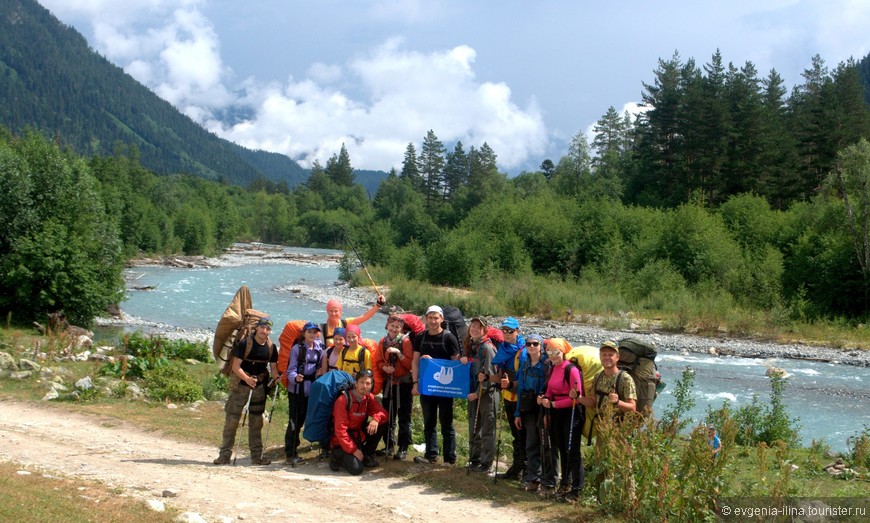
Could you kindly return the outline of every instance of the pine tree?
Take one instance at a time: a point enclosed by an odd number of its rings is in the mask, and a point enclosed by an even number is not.
[[[463,148],[462,142],[458,141],[455,146],[453,151],[448,153],[444,170],[444,198],[447,202],[452,200],[459,188],[467,184],[469,175],[469,160]]]
[[[422,192],[423,188],[423,181],[419,169],[416,150],[413,143],[408,143],[405,153],[400,176],[401,179],[409,181],[415,189]]]
[[[418,160],[418,166],[424,182],[424,189],[426,200],[426,209],[431,212],[442,200],[442,190],[445,159],[444,155],[445,151],[443,144],[438,139],[433,130],[429,130],[426,135],[423,142]]]
[[[354,176],[348,152],[343,142],[338,156],[334,154],[327,162],[325,172],[334,183],[340,186],[350,187],[354,185],[355,176]]]

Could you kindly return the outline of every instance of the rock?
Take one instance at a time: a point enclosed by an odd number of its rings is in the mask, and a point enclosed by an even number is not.
[[[173,489],[166,489],[162,491],[162,497],[167,498],[174,498],[178,496],[178,491]]]
[[[93,342],[91,338],[84,334],[80,334],[76,339],[74,344],[75,348],[88,348],[92,347]]]
[[[784,379],[791,377],[791,374],[784,369],[776,367],[768,367],[765,374],[769,377],[777,376]]]
[[[12,355],[7,352],[0,352],[0,369],[13,371],[18,370],[18,368]]]
[[[87,351],[85,351],[78,355],[74,356],[74,360],[79,361],[86,361],[90,358],[91,352],[86,350]]]
[[[174,520],[175,521],[183,523],[208,523],[200,514],[193,512],[185,512],[176,517]]]
[[[167,409],[177,409],[178,407],[177,405],[172,403],[168,403],[166,406]]]
[[[708,350],[708,354],[712,355],[713,356],[718,356],[719,354],[719,353],[716,347],[710,347]]]
[[[52,382],[48,385],[50,385],[50,389],[55,391],[58,392],[67,392],[69,391],[68,387],[67,387],[61,383],[56,382]]]
[[[200,362],[197,360],[190,358],[189,358],[185,360],[185,363],[192,365],[198,365]]]
[[[75,382],[75,388],[82,390],[88,390],[94,388],[93,380],[88,376],[86,376]]]
[[[152,510],[156,512],[165,512],[165,504],[158,500],[154,499],[150,499],[146,501],[147,506]]]
[[[29,471],[23,470],[20,470],[16,471],[17,476],[18,475],[29,475],[33,474]]]
[[[88,356],[88,360],[93,361],[108,362],[108,361],[110,357],[104,354],[98,353],[93,353]]]
[[[128,396],[134,399],[139,399],[143,396],[143,392],[141,388],[135,383],[131,382],[127,382],[127,386],[125,392],[125,396]]]
[[[18,379],[16,380],[26,379],[32,376],[32,371],[14,371],[16,372],[11,372],[8,377],[11,379]]]
[[[19,367],[21,370],[40,371],[41,365],[29,359],[21,358],[19,361]]]
[[[50,401],[58,399],[60,395],[59,394],[57,390],[53,389],[51,389],[43,396],[42,400],[45,401]]]

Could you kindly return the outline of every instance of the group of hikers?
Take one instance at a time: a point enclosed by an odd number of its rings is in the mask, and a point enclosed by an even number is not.
[[[413,397],[419,395],[426,451],[412,460],[421,464],[455,464],[457,457],[453,410],[454,398],[430,394],[419,386],[422,359],[456,360],[470,368],[468,402],[469,446],[467,472],[494,475],[496,479],[519,480],[521,489],[569,502],[577,501],[584,484],[581,444],[587,409],[595,409],[599,415],[617,416],[639,409],[634,378],[618,368],[620,351],[616,341],[604,341],[598,350],[601,372],[585,377],[580,366],[568,359],[571,346],[562,338],[544,339],[540,334],[525,334],[516,318],[508,317],[495,326],[484,316],[471,317],[462,340],[448,328],[443,308],[433,304],[422,318],[409,314],[390,314],[385,325],[386,334],[377,343],[362,339],[359,325],[372,318],[385,301],[380,294],[374,306],[360,317],[344,319],[338,299],[327,302],[327,323],[292,321],[285,324],[280,352],[269,338],[274,322],[267,315],[259,318],[249,334],[234,341],[230,363],[230,394],[225,406],[226,417],[220,453],[214,464],[230,464],[237,430],[247,416],[249,445],[252,464],[271,464],[264,452],[261,434],[267,397],[278,382],[288,390],[289,420],[285,435],[285,463],[295,466],[299,461],[300,430],[308,421],[309,396],[314,384],[326,374],[340,369],[355,378],[349,388],[336,396],[332,405],[328,439],[318,441],[332,471],[343,469],[354,475],[378,465],[376,455],[404,461],[412,444],[411,417]],[[508,419],[513,443],[512,462],[505,472],[498,472],[498,447],[499,418],[501,410]],[[440,424],[441,448],[437,431]]]

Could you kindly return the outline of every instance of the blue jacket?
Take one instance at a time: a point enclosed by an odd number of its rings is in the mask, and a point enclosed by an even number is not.
[[[496,354],[491,363],[503,370],[516,371],[513,367],[514,362],[514,358],[518,350],[520,350],[525,347],[525,339],[522,335],[518,335],[516,344],[511,344],[505,341],[500,343]]]
[[[547,385],[546,380],[550,366],[546,354],[542,352],[541,357],[537,364],[531,367],[528,353],[524,351],[521,355],[519,365],[516,376],[517,386],[517,396],[520,397],[525,392],[533,392],[536,396],[544,393]],[[513,417],[520,417],[519,406],[519,401],[517,401],[517,407]]]

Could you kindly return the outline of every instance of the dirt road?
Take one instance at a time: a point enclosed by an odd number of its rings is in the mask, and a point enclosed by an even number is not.
[[[262,467],[251,466],[244,452],[237,466],[214,466],[215,448],[172,440],[112,418],[75,414],[33,403],[0,401],[0,459],[70,476],[99,480],[130,495],[146,499],[159,498],[168,505],[187,511],[198,512],[209,521],[281,522],[290,521],[392,522],[397,521],[458,522],[469,518],[518,522],[533,521],[525,514],[512,508],[495,506],[490,502],[463,499],[393,477],[386,477],[379,468],[358,477],[330,471],[325,463],[304,464],[293,469],[279,464]],[[160,498],[165,489],[177,491],[177,498]],[[388,466],[416,466],[392,463]]]

